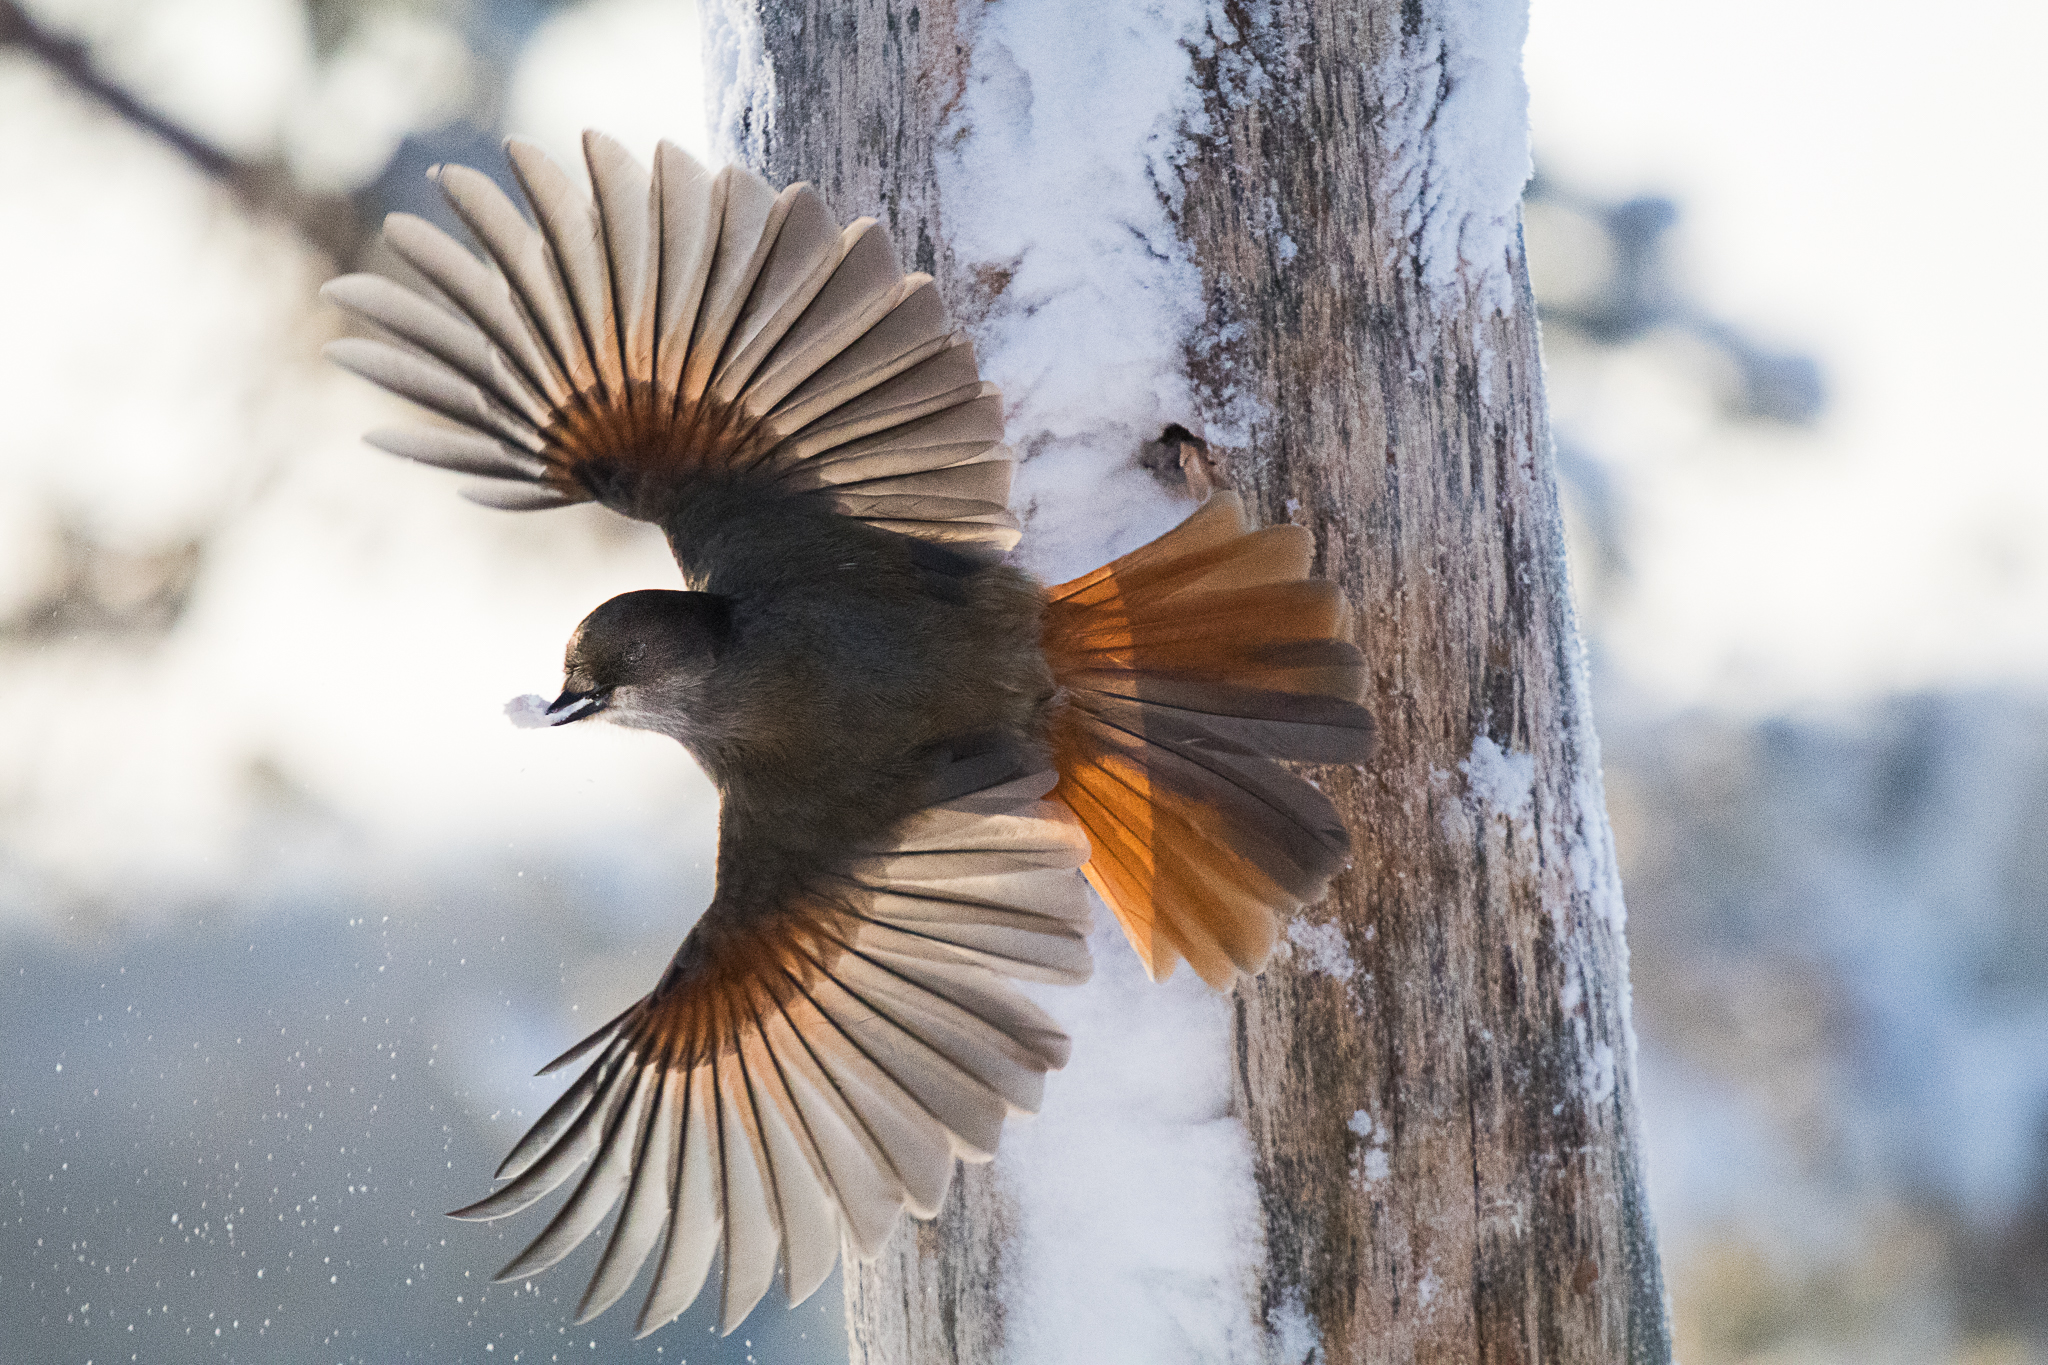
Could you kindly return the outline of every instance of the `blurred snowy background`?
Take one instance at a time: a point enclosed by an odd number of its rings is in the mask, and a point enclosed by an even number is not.
[[[568,628],[605,595],[672,579],[659,541],[583,508],[525,519],[467,506],[441,478],[360,446],[394,406],[316,359],[340,322],[312,293],[337,264],[374,262],[371,228],[389,208],[438,213],[420,173],[445,158],[503,171],[497,138],[517,130],[569,155],[581,126],[606,126],[644,154],[662,134],[704,150],[695,16],[660,0],[0,0],[0,398],[0,970],[0,1360],[843,1360],[836,1284],[794,1314],[773,1299],[723,1343],[703,1310],[635,1347],[625,1314],[567,1326],[589,1252],[530,1285],[487,1286],[519,1236],[447,1221],[553,1089],[529,1071],[645,987],[708,891],[711,795],[669,748],[616,731],[513,732],[500,701],[553,686]],[[1836,1],[1687,7],[1535,0],[1528,63],[1539,166],[1527,223],[1612,804],[1627,880],[1651,1182],[1686,1362],[2048,1362],[2048,463],[2027,395],[2048,358],[2037,251],[2044,14],[2008,0],[1964,0],[1937,24]]]

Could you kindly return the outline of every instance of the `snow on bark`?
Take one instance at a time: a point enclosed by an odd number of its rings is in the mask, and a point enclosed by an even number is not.
[[[1295,955],[1308,970],[1320,972],[1348,985],[1358,976],[1358,969],[1342,932],[1334,924],[1301,919],[1290,923],[1286,933],[1286,952]],[[1368,972],[1364,979],[1369,982],[1372,978]]]
[[[1106,914],[1091,940],[1097,975],[1084,987],[1033,992],[1074,1037],[1073,1060],[1048,1084],[1041,1114],[1006,1131],[997,1170],[1017,1214],[1017,1230],[1002,1291],[1007,1360],[1017,1365],[1061,1365],[1082,1359],[1165,1365],[1257,1358],[1250,1302],[1251,1270],[1259,1251],[1256,1196],[1244,1126],[1230,1111],[1230,1004],[1186,970],[1165,984],[1150,983],[1114,922]]]
[[[1095,0],[981,8],[963,27],[972,56],[961,102],[941,137],[937,168],[949,237],[962,272],[972,274],[984,309],[973,325],[984,373],[1005,392],[1009,432],[1021,458],[1016,501],[1027,522],[1022,558],[1052,582],[1083,572],[1163,532],[1187,514],[1133,458],[1171,422],[1201,431],[1201,410],[1185,365],[1191,338],[1203,323],[1202,283],[1173,221],[1181,131],[1201,113],[1189,56],[1210,22],[1202,3],[1159,4],[1107,18]],[[1152,985],[1106,912],[1093,939],[1098,974],[1087,986],[1038,994],[1074,1036],[1073,1062],[1049,1083],[1041,1116],[1007,1133],[997,1169],[1019,1222],[1002,1296],[1009,1358],[1015,1362],[1244,1360],[1256,1353],[1250,1293],[1259,1240],[1250,1153],[1241,1121],[1230,1115],[1229,1003],[1186,971],[1165,985]]]
[[[1417,273],[1438,310],[1462,304],[1467,290],[1482,309],[1506,312],[1513,304],[1508,255],[1518,234],[1520,194],[1532,171],[1528,126],[1528,93],[1520,59],[1528,25],[1527,0],[1446,0],[1405,14],[1402,41],[1372,73],[1384,106],[1382,126],[1395,155],[1380,169],[1380,191],[1412,244]]]
[[[985,374],[1004,389],[1010,433],[1022,459],[1015,500],[1029,521],[1023,555],[1032,568],[1054,582],[1078,574],[1159,534],[1186,515],[1132,459],[1139,446],[1176,421],[1200,432],[1200,414],[1183,359],[1188,339],[1202,321],[1201,282],[1168,211],[1176,195],[1179,128],[1199,112],[1188,49],[1205,31],[1205,6],[1184,0],[1108,19],[1092,0],[1058,0],[1054,3],[982,8],[966,26],[972,56],[963,101],[941,140],[938,173],[952,247],[987,302],[974,330]]]
[[[1534,756],[1528,753],[1503,750],[1492,738],[1482,735],[1474,740],[1470,757],[1460,763],[1459,768],[1466,777],[1471,796],[1486,810],[1517,822],[1527,822],[1530,816],[1535,784]]]
[[[765,49],[760,8],[749,0],[699,0],[704,27],[703,54],[713,161],[759,166],[774,130],[777,88],[775,68]]]
[[[1574,975],[1562,990],[1562,1001],[1583,1063],[1585,1095],[1589,1106],[1607,1102],[1617,1087],[1617,1074],[1630,1092],[1636,1090],[1638,1045],[1633,1023],[1626,908],[1612,826],[1608,818],[1599,738],[1593,722],[1585,663],[1581,655],[1571,670],[1568,709],[1569,740],[1577,759],[1569,790],[1568,830],[1562,820],[1547,821],[1542,832],[1546,857],[1561,857],[1570,872],[1574,897],[1606,931],[1615,967],[1607,970],[1582,958],[1573,964]],[[1589,1039],[1582,1001],[1587,982],[1612,981],[1610,1000],[1619,1046]]]

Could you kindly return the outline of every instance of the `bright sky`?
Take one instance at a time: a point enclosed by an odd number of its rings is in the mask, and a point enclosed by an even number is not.
[[[1561,395],[1560,417],[1618,465],[1635,517],[1636,594],[1610,624],[1613,660],[1660,704],[1713,700],[1746,708],[1915,688],[2048,679],[2048,444],[2032,402],[2048,357],[2041,325],[2048,283],[2036,260],[2047,193],[2039,173],[2048,102],[2037,68],[2048,39],[2048,10],[2011,0],[1962,0],[1933,19],[1927,11],[1826,0],[1731,0],[1709,8],[1600,0],[1535,0],[1527,60],[1537,152],[1562,175],[1608,195],[1671,192],[1683,207],[1679,243],[1706,304],[1773,343],[1819,356],[1836,400],[1818,436],[1730,432],[1660,398],[1661,381],[1641,361],[1616,360],[1593,393]]]

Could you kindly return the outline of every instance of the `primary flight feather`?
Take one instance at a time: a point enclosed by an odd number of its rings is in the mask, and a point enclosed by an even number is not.
[[[370,274],[338,278],[324,292],[391,338],[336,341],[333,360],[449,420],[447,425],[370,434],[384,450],[477,477],[464,494],[490,506],[524,511],[592,500],[663,528],[685,589],[630,592],[593,610],[569,641],[562,694],[531,718],[557,725],[595,717],[672,736],[694,755],[722,794],[715,894],[651,993],[550,1066],[586,1069],[505,1158],[499,1190],[454,1216],[490,1220],[520,1212],[582,1175],[545,1229],[499,1276],[524,1278],[558,1262],[618,1211],[577,1319],[601,1313],[653,1265],[637,1328],[649,1333],[689,1306],[722,1256],[720,1326],[732,1330],[780,1275],[792,1304],[818,1288],[845,1244],[863,1258],[879,1252],[901,1212],[935,1215],[957,1160],[988,1161],[1008,1114],[1033,1111],[1070,1045],[1055,1021],[1010,983],[1088,978],[1086,874],[1157,979],[1184,958],[1216,986],[1264,965],[1282,918],[1320,896],[1349,848],[1342,824],[1321,792],[1274,761],[1360,762],[1372,737],[1340,594],[1309,575],[1310,535],[1291,525],[1251,531],[1233,494],[1218,494],[1168,536],[1074,582],[1046,589],[1002,560],[1018,538],[1000,401],[924,274],[905,275],[872,219],[840,228],[807,185],[777,190],[741,167],[714,173],[665,143],[650,175],[609,138],[584,137],[593,198],[530,145],[507,144],[533,223],[481,173],[453,166],[434,173],[485,260],[417,217],[392,215],[385,239],[426,285],[425,295]]]

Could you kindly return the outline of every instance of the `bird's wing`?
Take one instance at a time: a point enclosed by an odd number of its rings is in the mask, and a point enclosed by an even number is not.
[[[1055,779],[1043,772],[927,807],[837,873],[817,876],[773,906],[714,903],[690,934],[656,990],[548,1068],[596,1054],[584,1072],[516,1146],[497,1173],[507,1185],[454,1217],[489,1221],[522,1211],[591,1165],[546,1229],[497,1278],[526,1277],[558,1262],[624,1203],[578,1313],[583,1322],[618,1300],[652,1253],[656,1270],[636,1327],[642,1336],[677,1316],[700,1293],[715,1254],[723,1253],[722,1330],[731,1332],[771,1285],[779,1253],[790,1302],[803,1300],[829,1275],[844,1237],[859,1256],[876,1255],[902,1209],[933,1217],[948,1190],[955,1158],[989,1160],[1006,1114],[1037,1110],[1046,1071],[1064,1066],[1070,1044],[1055,1022],[1013,987],[1010,978],[1076,983],[1089,975],[1085,885],[1075,871],[1088,856],[1089,840],[1062,805],[1042,799]]]
[[[480,259],[426,221],[403,213],[388,217],[384,239],[426,284],[423,293],[369,273],[339,277],[322,292],[372,323],[391,339],[345,338],[327,348],[334,361],[449,420],[450,425],[371,433],[371,443],[412,459],[481,477],[464,494],[490,506],[526,511],[600,498],[621,511],[657,520],[697,481],[755,480],[791,491],[818,491],[845,515],[987,559],[1002,555],[1020,534],[1007,505],[1011,471],[998,391],[980,379],[972,346],[950,323],[930,276],[901,272],[885,231],[865,217],[842,229],[807,184],[776,191],[742,166],[711,172],[673,144],[661,143],[651,175],[609,137],[584,135],[594,200],[534,146],[513,140],[507,150],[538,224],[527,220],[486,175],[462,166],[439,167],[434,176],[489,258]]]

